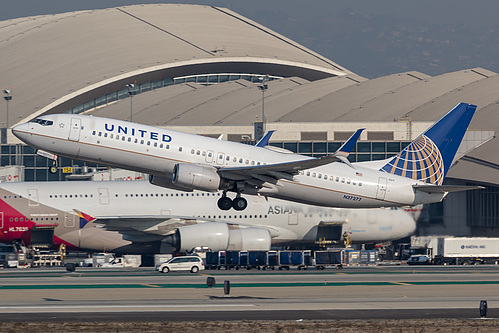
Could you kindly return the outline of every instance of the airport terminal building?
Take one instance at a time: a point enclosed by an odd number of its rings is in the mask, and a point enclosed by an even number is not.
[[[458,154],[459,159],[449,172],[446,184],[484,185],[484,190],[453,193],[443,203],[430,205],[418,224],[418,233],[464,236],[499,236],[499,156],[495,153],[495,133],[499,128],[499,75],[484,68],[470,68],[433,77],[414,71],[367,79],[267,28],[225,8],[191,5],[150,4],[22,18],[0,22],[0,47],[2,54],[0,85],[4,99],[0,104],[1,140],[1,167],[23,165],[25,181],[65,180],[67,172],[80,173],[88,169],[106,167],[62,158],[56,175],[47,172],[51,161],[35,154],[33,149],[20,143],[7,129],[43,114],[74,113],[121,119],[215,137],[222,135],[225,140],[251,143],[265,131],[276,130],[269,144],[306,155],[319,156],[334,152],[357,128],[366,128],[350,158],[353,162],[382,159],[393,156],[459,102],[478,104],[478,110]]]

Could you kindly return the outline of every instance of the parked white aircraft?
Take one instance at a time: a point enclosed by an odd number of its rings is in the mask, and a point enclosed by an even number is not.
[[[345,231],[354,243],[367,243],[380,242],[402,238],[411,235],[415,229],[415,221],[412,215],[400,208],[378,209],[341,209],[310,206],[271,198],[267,200],[257,196],[246,197],[253,204],[244,212],[222,212],[213,205],[220,197],[220,193],[209,193],[197,191],[187,193],[154,186],[145,181],[122,182],[33,182],[0,184],[0,242],[9,243],[19,240],[27,244],[33,243],[64,244],[69,248],[96,251],[109,251],[123,253],[158,253],[171,251],[173,246],[186,252],[197,246],[207,246],[214,250],[268,250],[272,244],[310,245],[319,240],[341,241]]]
[[[41,155],[50,156],[49,152],[70,158],[88,161],[148,173],[152,184],[186,191],[199,190],[210,192],[224,191],[217,204],[221,210],[244,210],[247,206],[247,201],[240,193],[259,194],[302,203],[331,207],[358,208],[391,207],[423,204],[442,201],[449,192],[476,188],[478,187],[444,186],[443,181],[476,109],[474,105],[460,103],[395,157],[383,161],[351,163],[346,158],[360,135],[360,129],[335,153],[318,159],[277,150],[271,147],[252,146],[117,120],[72,114],[44,115],[32,121],[13,127],[13,134],[38,150]],[[237,192],[236,198],[232,200],[226,196],[227,191]]]

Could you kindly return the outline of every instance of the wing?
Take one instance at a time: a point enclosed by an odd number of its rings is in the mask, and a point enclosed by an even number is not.
[[[99,225],[106,230],[119,232],[128,240],[138,242],[144,242],[164,240],[166,236],[173,234],[175,230],[184,226],[203,223],[212,223],[217,222],[226,223],[237,228],[255,227],[268,229],[272,237],[277,237],[280,233],[271,227],[250,225],[242,223],[235,223],[213,219],[203,219],[184,216],[153,215],[151,216],[110,216],[94,217],[80,211],[74,209],[75,213],[88,222],[92,222]]]
[[[99,225],[106,230],[119,232],[125,236],[128,240],[142,242],[160,240],[167,235],[171,234],[178,228],[186,225],[195,224],[201,221],[188,217],[163,215],[145,216],[106,216],[94,217],[78,210],[74,209],[75,212],[85,223],[80,222],[80,227],[84,227],[87,222],[92,222]]]
[[[274,164],[269,164],[245,167],[223,167],[219,168],[219,172],[223,177],[231,180],[240,181],[245,180],[251,182],[251,180],[274,183],[279,179],[285,179],[292,180],[294,175],[298,174],[300,171],[340,161],[345,161],[347,157],[355,145],[361,133],[365,129],[358,129],[334,154],[321,157],[322,158],[312,158]]]

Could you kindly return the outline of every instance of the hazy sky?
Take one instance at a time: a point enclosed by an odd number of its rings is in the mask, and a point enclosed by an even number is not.
[[[266,26],[303,45],[362,76],[374,77],[412,70],[434,75],[467,68],[480,67],[499,72],[499,0],[411,0],[350,0],[346,1],[324,0],[267,0],[161,1],[79,0],[17,0],[4,3],[0,11],[0,20],[37,15],[58,13],[78,10],[104,8],[146,3],[178,3],[211,5],[225,7]]]

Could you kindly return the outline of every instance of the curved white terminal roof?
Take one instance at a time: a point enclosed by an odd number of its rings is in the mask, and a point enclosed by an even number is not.
[[[159,80],[165,78],[203,73],[238,72],[302,77],[309,80],[348,74],[348,70],[265,27],[227,9],[207,6],[162,4],[152,4],[83,11],[23,18],[0,22],[0,48],[2,55],[0,65],[0,86],[3,90],[12,86],[12,94],[10,126],[42,113],[63,112],[77,105],[110,92],[122,89],[129,83]]]

